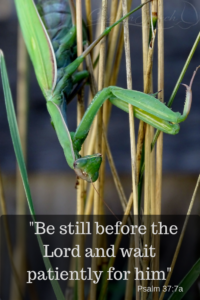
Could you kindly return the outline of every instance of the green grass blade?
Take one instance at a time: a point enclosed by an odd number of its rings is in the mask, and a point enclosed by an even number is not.
[[[8,77],[6,69],[5,61],[4,56],[2,51],[0,49],[0,63],[2,82],[5,100],[7,115],[8,122],[15,153],[20,170],[25,191],[31,215],[35,214],[32,200],[31,195],[26,168],[24,160],[20,141],[17,123],[15,113],[12,97],[10,89]]]
[[[15,153],[20,171],[27,199],[30,212],[34,221],[36,221],[34,208],[29,184],[28,177],[25,164],[22,150],[21,145],[18,129],[16,117],[11,93],[9,83],[3,52],[0,49],[0,65],[2,81],[3,88],[5,100],[7,115],[11,136],[14,148]],[[57,300],[65,300],[65,298],[60,287],[60,286],[56,280],[51,280],[51,283],[56,296]],[[51,269],[53,272],[53,269],[49,260],[49,259],[44,257],[44,249],[41,237],[37,235],[39,245],[43,258],[45,266],[47,270]]]
[[[183,292],[178,292],[178,288],[177,287],[177,291],[173,292],[169,298],[167,299],[170,300],[181,300],[194,283],[200,275],[200,259],[197,260],[197,261],[190,270],[179,284],[178,287],[182,287],[183,288]]]

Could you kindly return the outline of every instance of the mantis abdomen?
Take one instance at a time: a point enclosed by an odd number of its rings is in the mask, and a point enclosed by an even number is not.
[[[40,0],[38,3],[37,8],[44,25],[47,31],[53,47],[56,59],[57,67],[57,84],[63,76],[64,72],[64,68],[71,64],[77,57],[76,48],[76,28],[73,24],[72,19],[70,7],[68,0],[61,0],[57,1],[49,0]],[[66,97],[69,97],[76,83],[71,76],[66,81],[64,91]],[[84,27],[83,35],[84,39],[88,38]]]

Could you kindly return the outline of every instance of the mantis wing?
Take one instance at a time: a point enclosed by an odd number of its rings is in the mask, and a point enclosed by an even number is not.
[[[35,69],[36,76],[43,93],[46,99],[46,92],[54,89],[56,83],[57,75],[57,68],[55,56],[50,39],[46,30],[39,15],[36,7],[33,0],[15,0],[16,7],[19,20],[21,28],[28,51]]]

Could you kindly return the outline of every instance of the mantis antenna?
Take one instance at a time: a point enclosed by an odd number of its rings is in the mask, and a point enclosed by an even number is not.
[[[103,201],[105,205],[115,218],[119,221],[120,221],[111,209],[103,199],[101,200]],[[92,184],[94,189],[97,193],[99,195],[100,197],[100,195],[96,188],[95,187],[93,182],[92,181],[91,179],[91,184]]]

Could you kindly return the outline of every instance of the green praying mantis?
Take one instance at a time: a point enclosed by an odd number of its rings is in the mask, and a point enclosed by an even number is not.
[[[51,0],[39,1],[38,9],[32,0],[15,0],[18,16],[24,38],[30,57],[32,61],[37,79],[46,101],[47,109],[50,115],[52,123],[64,152],[68,165],[74,170],[77,176],[89,182],[94,182],[98,179],[100,166],[102,161],[102,156],[100,153],[81,157],[79,152],[87,136],[93,121],[98,111],[104,102],[108,99],[116,106],[128,113],[128,104],[133,104],[135,117],[168,134],[176,134],[180,131],[178,123],[183,122],[187,117],[190,110],[192,99],[192,85],[197,69],[194,73],[189,86],[185,84],[186,90],[186,96],[183,113],[174,112],[158,100],[154,95],[150,95],[134,90],[128,90],[114,86],[110,86],[97,93],[85,113],[81,122],[75,132],[69,132],[67,124],[67,116],[66,112],[67,100],[71,93],[74,85],[89,76],[88,71],[76,72],[78,67],[82,63],[93,47],[119,23],[135,11],[141,8],[144,4],[139,6],[104,31],[97,40],[92,43],[80,56],[76,58],[76,28],[72,23],[70,15],[69,4],[67,0],[63,0],[56,3]],[[8,85],[6,69],[4,57],[2,51],[0,51],[0,63],[4,92],[6,98],[6,86]],[[60,21],[59,17],[64,10],[66,17]]]

